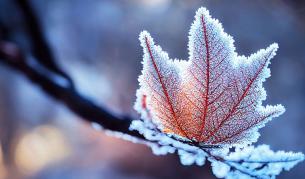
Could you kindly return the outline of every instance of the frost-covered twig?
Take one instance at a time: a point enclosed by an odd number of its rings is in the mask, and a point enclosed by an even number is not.
[[[235,148],[235,150],[230,152],[229,148],[212,148],[202,147],[194,143],[186,143],[162,132],[154,129],[154,124],[149,121],[136,120],[132,122],[131,129],[139,131],[148,141],[146,145],[150,146],[156,155],[165,155],[163,154],[178,152],[182,164],[187,165],[196,164],[202,166],[207,158],[212,164],[213,173],[220,178],[244,178],[248,177],[257,178],[272,178],[280,173],[283,169],[288,170],[300,162],[304,160],[304,155],[301,153],[283,152],[285,151],[274,152],[266,145],[261,145],[257,147],[251,146],[246,146],[242,148]]]

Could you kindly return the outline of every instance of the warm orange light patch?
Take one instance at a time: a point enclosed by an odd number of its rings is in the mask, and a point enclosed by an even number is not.
[[[64,136],[59,129],[51,126],[41,126],[22,136],[17,145],[15,155],[15,160],[16,164],[20,171],[26,174],[32,174],[40,170],[44,167],[50,164],[50,163],[58,161],[68,156],[71,150],[69,146],[66,142]]]

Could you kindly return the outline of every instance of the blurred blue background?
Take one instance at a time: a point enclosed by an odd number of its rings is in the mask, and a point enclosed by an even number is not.
[[[275,104],[282,103],[286,108],[286,112],[266,125],[261,131],[261,135],[258,144],[269,144],[273,150],[300,151],[305,152],[304,132],[305,120],[305,2],[301,0],[291,1],[287,0],[253,1],[231,0],[233,1],[215,0],[94,0],[89,1],[75,0],[32,0],[30,2],[34,8],[58,63],[75,81],[77,89],[89,98],[119,114],[129,114],[138,118],[132,107],[135,100],[135,92],[138,86],[137,77],[141,71],[142,50],[139,44],[138,35],[143,30],[149,31],[159,45],[168,52],[171,58],[188,59],[187,47],[188,31],[197,9],[202,6],[207,7],[213,17],[219,19],[227,33],[233,36],[238,53],[247,56],[274,42],[279,43],[279,50],[271,65],[272,76],[264,83],[268,96],[264,104]],[[167,178],[214,178],[209,166],[182,166],[176,155],[156,156],[145,146],[110,137],[93,129],[63,106],[44,94],[41,90],[21,75],[1,64],[0,66],[0,178],[24,178],[47,179],[74,178],[78,179],[117,178],[139,178],[144,179]],[[22,45],[24,52],[30,47],[20,12],[11,0],[0,0],[0,22],[9,28],[15,42]],[[288,172],[284,172],[277,178],[305,178],[305,163],[303,162]]]

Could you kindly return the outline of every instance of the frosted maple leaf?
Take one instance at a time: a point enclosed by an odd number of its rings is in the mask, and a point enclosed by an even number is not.
[[[282,105],[270,106],[262,106],[262,101],[266,99],[266,93],[262,85],[266,78],[270,77],[270,71],[268,67],[278,48],[276,43],[247,57],[236,55],[233,38],[224,32],[221,24],[210,16],[208,10],[200,8],[197,12],[189,33],[189,60],[171,60],[167,53],[163,51],[160,46],[156,45],[148,32],[144,31],[140,34],[140,41],[144,51],[142,75],[139,76],[140,87],[137,91],[137,99],[134,107],[141,115],[141,120],[133,120],[129,130],[136,130],[145,137],[148,141],[140,141],[127,135],[113,134],[128,140],[145,144],[151,147],[155,154],[160,155],[177,152],[183,165],[190,165],[194,163],[198,165],[204,165],[206,158],[211,162],[213,171],[217,177],[236,178],[273,178],[280,173],[283,169],[288,170],[298,163],[304,160],[304,155],[300,153],[284,152],[274,152],[266,145],[255,147],[249,145],[257,140],[259,136],[258,130],[274,117],[280,116],[285,110]],[[229,152],[229,147],[235,147],[235,152]]]
[[[261,50],[254,54],[248,57],[242,56],[238,56],[235,51],[232,37],[225,33],[220,23],[211,17],[206,9],[202,8],[197,11],[194,22],[191,27],[189,38],[189,61],[171,60],[166,52],[162,51],[161,47],[157,46],[148,32],[144,31],[140,35],[141,46],[144,48],[143,69],[142,74],[139,78],[140,86],[140,90],[145,97],[146,105],[145,107],[148,111],[151,119],[157,126],[161,130],[165,133],[170,134],[183,139],[205,144],[232,145],[245,145],[256,141],[259,136],[257,130],[274,117],[278,116],[284,112],[284,108],[282,105],[270,106],[262,106],[262,102],[266,97],[266,93],[262,85],[266,78],[270,76],[270,71],[268,67],[270,60],[275,56],[278,45],[274,43],[264,50]],[[140,113],[143,113],[143,109],[137,108]],[[145,99],[141,99],[137,101],[142,101]]]

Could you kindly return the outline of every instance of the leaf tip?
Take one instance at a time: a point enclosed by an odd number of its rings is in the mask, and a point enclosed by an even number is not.
[[[139,39],[141,43],[141,46],[144,48],[146,48],[148,42],[150,45],[153,45],[154,41],[153,43],[153,39],[150,34],[150,33],[144,30],[144,31],[141,32],[139,36]]]
[[[272,118],[277,117],[283,114],[286,110],[284,106],[280,104],[278,104],[274,106],[270,105],[265,106],[267,107],[262,107],[262,105],[260,109],[266,112],[267,113],[273,114],[270,117]]]
[[[282,104],[278,104],[277,107],[278,111],[280,111],[280,114],[279,115],[283,114],[286,110],[286,109]]]
[[[267,49],[267,51],[271,51],[273,56],[277,54],[276,53],[279,47],[278,43],[272,43]]]
[[[199,18],[201,18],[201,16],[208,17],[210,17],[209,10],[208,10],[204,7],[200,7],[196,12],[196,16],[194,17]]]
[[[303,153],[299,153],[299,155],[300,161],[304,161],[305,157],[305,155]]]
[[[271,47],[276,50],[280,47],[279,46],[278,43],[275,42],[273,43],[268,47]]]

